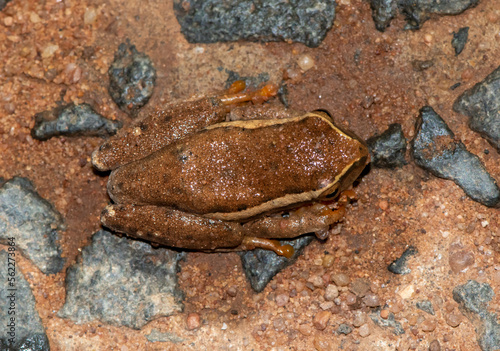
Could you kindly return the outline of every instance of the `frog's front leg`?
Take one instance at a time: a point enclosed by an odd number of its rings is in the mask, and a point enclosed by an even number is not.
[[[164,109],[159,109],[125,132],[120,133],[103,144],[92,155],[92,163],[95,168],[101,171],[113,170],[123,165],[145,157],[167,145],[188,135],[212,125],[226,120],[226,116],[230,109],[229,106],[233,106],[246,101],[265,101],[277,94],[276,86],[269,84],[258,90],[250,92],[239,92],[240,87],[231,87],[227,94],[199,99],[192,101],[187,101],[177,104],[173,104]]]

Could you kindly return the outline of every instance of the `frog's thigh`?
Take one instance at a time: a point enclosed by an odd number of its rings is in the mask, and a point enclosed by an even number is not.
[[[102,211],[101,220],[104,226],[119,232],[125,233],[131,236],[160,244],[174,247],[201,250],[209,250],[229,248],[234,248],[240,245],[243,239],[241,227],[238,223],[232,223],[219,220],[213,220],[165,207],[128,205],[109,205]]]

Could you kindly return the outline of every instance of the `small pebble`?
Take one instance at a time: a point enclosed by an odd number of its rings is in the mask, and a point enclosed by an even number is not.
[[[381,318],[386,319],[389,317],[389,310],[385,309],[382,309],[380,312],[380,314]]]
[[[320,308],[323,310],[328,310],[332,308],[333,306],[334,308],[334,303],[331,301],[326,301],[328,302],[324,302],[320,304]]]
[[[431,34],[425,34],[424,37],[424,42],[427,44],[431,44],[433,40],[433,35]]]
[[[350,281],[350,279],[346,274],[342,273],[337,273],[332,275],[331,279],[336,285],[341,287],[349,285]]]
[[[384,200],[380,200],[378,204],[379,208],[383,210],[384,211],[385,211],[389,208],[389,204],[388,201]]]
[[[309,55],[307,54],[306,54],[299,56],[299,57],[297,62],[299,66],[304,72],[314,67],[315,65],[314,59]]]
[[[189,330],[193,330],[199,328],[200,324],[200,315],[196,313],[190,313],[187,317],[187,329]]]
[[[337,286],[333,285],[334,284],[329,284],[326,289],[325,292],[324,296],[325,300],[329,301],[333,301],[334,300],[339,296],[339,292]]]
[[[227,289],[227,294],[232,297],[235,297],[237,294],[237,288],[235,286],[231,286],[231,287]]]
[[[314,327],[319,330],[324,330],[326,327],[329,320],[331,316],[331,312],[327,311],[319,311],[315,316],[313,322]]]
[[[8,16],[4,18],[4,25],[8,27],[11,26],[12,26],[13,22],[13,17]]]
[[[438,340],[434,340],[430,343],[429,347],[429,351],[441,351],[441,347],[439,342]]]
[[[370,328],[368,324],[363,324],[358,330],[360,337],[364,337],[363,338],[368,336],[372,333],[371,332]]]
[[[454,328],[458,327],[460,325],[461,321],[461,316],[453,313],[449,313],[451,314],[445,314],[445,320],[448,325]]]
[[[475,259],[472,251],[467,249],[463,249],[450,253],[449,259],[449,263],[451,270],[455,273],[459,273],[474,264]]]
[[[319,288],[324,287],[324,282],[322,278],[318,275],[311,276],[308,280],[309,283],[313,284],[314,287]]]
[[[345,300],[347,305],[353,305],[357,302],[357,298],[356,295],[353,294],[349,292],[350,293],[345,294]]]
[[[281,294],[277,295],[275,300],[277,305],[277,306],[282,307],[286,305],[289,301],[289,295],[285,294]]]
[[[342,334],[347,335],[351,333],[352,332],[352,328],[348,325],[343,323],[341,324],[340,324],[336,331],[337,331],[338,334]]]
[[[426,319],[426,320],[422,322],[420,326],[423,332],[431,332],[435,330],[437,325],[435,320],[433,319]]]
[[[354,327],[358,328],[366,323],[366,314],[362,312],[357,312],[355,315],[355,316],[352,323]]]
[[[328,254],[323,257],[322,264],[325,268],[328,268],[332,266],[334,262],[335,258],[333,255]]]
[[[381,305],[381,303],[378,295],[371,293],[367,293],[363,299],[363,303],[364,302],[366,306],[371,307],[376,307]]]
[[[298,329],[299,329],[299,331],[302,335],[307,336],[311,335],[313,331],[311,325],[309,324],[301,324]]]

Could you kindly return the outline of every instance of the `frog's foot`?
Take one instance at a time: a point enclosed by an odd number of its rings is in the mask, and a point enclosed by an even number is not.
[[[167,246],[180,248],[211,251],[221,249],[230,250],[237,247],[242,243],[243,237],[241,226],[237,223],[227,222],[219,220],[213,220],[165,207],[128,205],[108,205],[101,214],[101,220],[104,226],[113,230],[141,239]]]
[[[255,91],[247,92],[241,92],[245,87],[245,83],[241,81],[237,81],[230,87],[227,94],[218,97],[221,102],[225,105],[233,105],[245,102],[251,101],[255,103],[262,103],[268,100],[272,97],[277,95],[278,91],[278,87],[274,84],[268,84],[261,88]],[[239,91],[237,90],[242,89]]]
[[[266,239],[254,237],[245,237],[242,243],[238,249],[245,250],[252,250],[256,248],[260,248],[273,251],[278,255],[283,256],[287,258],[291,258],[295,251],[292,246],[287,244],[285,245],[280,244],[280,242],[276,240]]]

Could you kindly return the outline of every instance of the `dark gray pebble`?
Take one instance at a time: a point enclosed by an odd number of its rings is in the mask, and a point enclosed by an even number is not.
[[[421,28],[422,24],[429,19],[430,19],[431,15],[456,15],[461,13],[468,9],[468,8],[476,6],[479,2],[479,0],[449,0],[445,1],[427,0],[399,0],[398,5],[401,11],[405,16],[407,23],[405,29],[417,29]]]
[[[455,51],[456,56],[458,56],[463,50],[467,41],[468,37],[468,35],[469,27],[462,27],[464,28],[460,28],[458,32],[453,32],[453,38],[451,42],[451,44]]]
[[[156,79],[156,71],[150,58],[145,54],[140,52],[127,39],[127,42],[120,44],[116,53],[115,53],[113,62],[108,70],[109,82],[109,93],[113,100],[119,107],[123,111],[134,117],[137,115],[138,110],[148,102],[153,92]]]
[[[295,250],[295,252],[292,258],[288,259],[271,251],[262,249],[257,249],[240,253],[243,268],[248,279],[253,289],[257,292],[261,292],[273,277],[280,271],[294,262],[301,254],[304,248],[313,240],[312,236],[306,235],[293,240],[284,241],[280,241],[281,244],[291,244]]]
[[[426,21],[433,15],[457,15],[469,8],[477,5],[480,0],[449,0],[445,1],[427,0],[369,0],[372,10],[372,14],[375,25],[379,31],[383,31],[389,26],[392,19],[396,16],[398,12],[402,13],[405,17],[407,22],[405,29],[417,29],[421,28],[422,24]]]
[[[30,180],[26,178],[15,177],[4,183],[0,190],[0,243],[4,244],[13,237],[17,248],[45,274],[55,274],[62,270],[65,261],[61,256],[61,249],[57,241],[61,239],[59,232],[65,229],[62,216],[49,202],[39,196]]]
[[[405,274],[409,274],[411,271],[406,265],[410,257],[411,257],[417,254],[418,252],[417,248],[413,246],[409,246],[402,254],[399,258],[393,261],[388,267],[388,269],[391,273],[404,275]]]
[[[419,309],[432,315],[435,315],[435,312],[431,301],[427,300],[421,300],[416,303],[416,307]]]
[[[500,109],[500,67],[498,67],[482,81],[478,83],[473,87],[463,93],[458,97],[453,106],[453,110],[469,117],[469,127],[473,130],[481,134],[481,136],[488,140],[492,146],[496,148],[500,153],[500,115],[498,112]]]
[[[347,335],[351,333],[353,329],[352,327],[344,323],[343,323],[339,325],[336,331],[338,335],[339,334],[342,334]]]
[[[397,0],[369,0],[371,5],[372,13],[373,21],[374,19],[376,29],[383,32],[389,26],[391,21],[397,14]]]
[[[8,271],[7,261],[9,257],[7,251],[3,250],[0,253],[0,280],[0,293],[2,297],[0,304],[0,319],[2,322],[2,328],[0,328],[0,350],[11,351],[25,350],[36,351],[41,351],[50,350],[49,343],[43,325],[36,309],[36,302],[30,287],[19,267],[16,264],[15,271]],[[8,278],[16,278],[10,286]],[[12,332],[9,324],[13,325],[14,329]],[[9,310],[15,312],[15,314],[9,314]],[[9,256],[16,260],[16,256]],[[9,298],[13,294],[16,298]]]
[[[35,125],[31,132],[32,138],[40,140],[46,140],[56,136],[98,136],[102,137],[115,134],[122,125],[121,122],[109,120],[94,111],[90,105],[84,103],[79,105],[72,104],[39,113],[35,115]]]
[[[178,261],[181,255],[173,251],[165,249],[153,249],[150,245],[142,242],[119,237],[102,230],[93,235],[91,245],[84,248],[78,262],[68,269],[66,280],[66,302],[57,315],[62,318],[68,318],[79,324],[86,323],[97,319],[105,323],[139,329],[152,320],[164,316],[168,316],[181,311],[183,307],[181,302],[182,294],[177,284]]]
[[[405,155],[407,146],[407,142],[405,138],[400,124],[391,124],[387,130],[381,134],[374,136],[367,140],[367,142],[371,156],[371,165],[375,167],[384,168],[392,168],[401,167],[406,164]]]
[[[439,115],[430,106],[425,106],[420,111],[420,115],[417,121],[415,137],[412,142],[412,153],[416,164],[438,177],[452,180],[464,190],[466,194],[474,200],[487,206],[494,207],[500,205],[500,190],[495,180],[491,177],[478,157],[467,150],[464,144],[456,140],[454,134]]]
[[[493,290],[489,284],[485,283],[480,283],[470,279],[466,284],[455,287],[453,291],[453,298],[459,305],[460,311],[468,318],[475,328],[479,345],[483,351],[491,351],[500,349],[500,326],[498,323],[496,314],[488,311],[488,307],[489,303],[494,296]]]
[[[380,316],[380,314],[381,308],[376,308],[370,315],[370,317],[374,323],[383,328],[389,329],[396,335],[400,335],[405,333],[405,331],[400,323],[395,320],[395,317],[393,313],[389,313],[389,317],[385,319]]]
[[[334,0],[291,0],[287,1],[271,0],[257,2],[249,0],[174,0],[174,9],[177,19],[181,26],[181,31],[187,40],[192,43],[206,43],[225,42],[243,40],[267,42],[274,41],[290,41],[299,42],[311,47],[317,47],[322,41],[332,26],[335,15],[336,4]]]
[[[432,60],[414,60],[411,62],[414,70],[418,72],[422,72],[422,71],[426,70],[434,65],[434,61]]]

